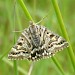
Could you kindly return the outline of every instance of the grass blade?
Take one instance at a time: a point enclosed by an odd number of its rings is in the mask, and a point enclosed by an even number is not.
[[[18,75],[18,73],[17,62],[18,61],[14,60],[14,74],[17,75]]]
[[[54,6],[54,10],[55,10],[58,21],[62,32],[64,37],[66,38],[69,43],[68,52],[73,66],[73,67],[75,71],[75,59],[72,47],[70,43],[70,41],[65,27],[61,14],[57,1],[58,0],[52,0],[53,6]]]
[[[9,53],[10,49],[10,47],[8,51],[7,51],[3,54],[2,55],[1,57],[0,55],[0,62],[2,60],[4,56],[5,56]]]
[[[28,18],[31,20],[32,19],[26,7],[23,2],[23,0],[19,0],[19,4],[20,2],[22,9],[23,7],[23,10]],[[61,66],[57,65],[60,63],[57,61],[56,62],[53,60],[55,64],[61,72],[61,74],[65,75],[63,70]],[[22,6],[22,4],[23,4],[23,5]],[[28,17],[28,15],[29,15],[29,16]],[[55,58],[55,60],[56,60],[56,59]]]
[[[14,0],[14,11],[12,12],[14,12],[13,16],[14,15],[13,21],[14,25],[13,23],[13,28],[15,31],[15,24],[16,20],[15,22],[16,18],[16,0]],[[14,75],[18,75],[18,71],[17,66],[18,68],[17,63],[17,61],[15,60],[13,61],[14,69]],[[13,34],[14,38],[14,43],[15,45],[15,40],[16,36],[14,32]]]
[[[18,1],[24,12],[28,19],[33,21],[33,20],[30,14],[27,9],[25,4],[24,4],[23,0],[18,0]]]
[[[27,75],[27,73],[24,69],[19,66],[17,68],[19,72],[20,72],[24,75]],[[13,67],[13,63],[9,61],[4,57],[2,60],[6,63],[11,67]]]
[[[66,75],[65,74],[61,66],[55,57],[52,57],[52,59],[56,66],[58,68],[62,75]]]

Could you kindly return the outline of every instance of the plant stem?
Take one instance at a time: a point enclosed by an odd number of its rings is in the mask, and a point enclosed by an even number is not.
[[[52,59],[55,64],[60,71],[62,75],[66,75],[65,74],[61,66],[58,61],[57,61],[55,57],[52,57]]]
[[[32,64],[30,66],[29,70],[28,75],[32,75],[31,74],[33,68],[34,62],[32,62]]]
[[[14,31],[15,30],[15,26],[16,14],[16,0],[14,0],[14,15],[13,13],[14,17],[13,24],[14,22],[13,27]],[[18,75],[18,71],[17,67],[18,67],[17,65],[17,61],[15,60],[13,61],[14,69],[14,75]],[[16,37],[15,33],[13,34],[14,38],[14,45],[15,43],[15,37]]]
[[[18,0],[18,1],[22,8],[24,12],[28,19],[33,21],[32,17],[31,16],[26,7],[25,2],[24,4],[23,0]]]
[[[53,6],[54,6],[54,10],[55,10],[58,21],[62,32],[64,37],[66,38],[69,43],[68,52],[73,66],[73,67],[75,71],[75,59],[72,47],[70,43],[70,41],[65,27],[61,14],[57,1],[58,0],[52,0]]]
[[[14,67],[13,66],[12,62],[8,61],[9,60],[4,57],[2,60],[3,60],[3,62],[7,63],[10,67]],[[27,73],[24,69],[19,66],[17,68],[19,72],[20,72],[24,75],[27,75]]]
[[[17,62],[18,61],[14,60],[14,74],[17,75],[18,75],[18,73]]]

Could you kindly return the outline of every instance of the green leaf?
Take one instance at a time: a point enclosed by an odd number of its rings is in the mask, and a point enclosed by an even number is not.
[[[64,23],[62,17],[60,10],[58,5],[57,0],[52,0],[52,1],[54,7],[54,11],[55,9],[56,14],[59,24],[60,27],[64,37],[66,38],[69,43],[68,52],[69,55],[74,69],[75,71],[75,58],[73,50],[68,36]]]

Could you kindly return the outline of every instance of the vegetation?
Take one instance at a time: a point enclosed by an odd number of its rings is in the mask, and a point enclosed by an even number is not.
[[[75,1],[73,0],[64,0],[66,1],[60,0],[0,0],[0,75],[33,75],[74,75],[75,73],[75,50],[74,52],[75,44],[75,34],[74,36],[75,28],[75,23],[74,25],[75,17],[75,7],[74,5]],[[63,49],[63,51],[57,53],[54,57],[46,59],[43,59],[39,61],[34,62],[26,60],[16,60],[12,61],[8,60],[7,56],[12,47],[15,43],[20,35],[22,30],[28,27],[30,19],[31,20],[35,21],[33,22],[37,22],[40,21],[43,17],[47,16],[46,18],[42,20],[41,24],[44,25],[51,30],[56,33],[64,37],[69,43],[69,47],[65,49]],[[21,31],[19,32],[13,32],[15,31]],[[30,71],[31,69],[31,73]]]

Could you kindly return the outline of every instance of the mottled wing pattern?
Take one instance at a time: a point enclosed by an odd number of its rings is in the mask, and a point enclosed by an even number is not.
[[[20,37],[19,38],[17,42],[12,48],[9,54],[8,53],[8,58],[11,59],[15,59],[13,60],[20,59],[26,59],[34,61],[34,60],[38,60],[44,58],[50,57],[54,55],[56,52],[60,51],[64,48],[68,46],[68,42],[65,42],[67,41],[60,36],[52,32],[45,27],[44,26],[36,25],[35,23],[31,22],[30,21],[30,26],[22,32]]]

